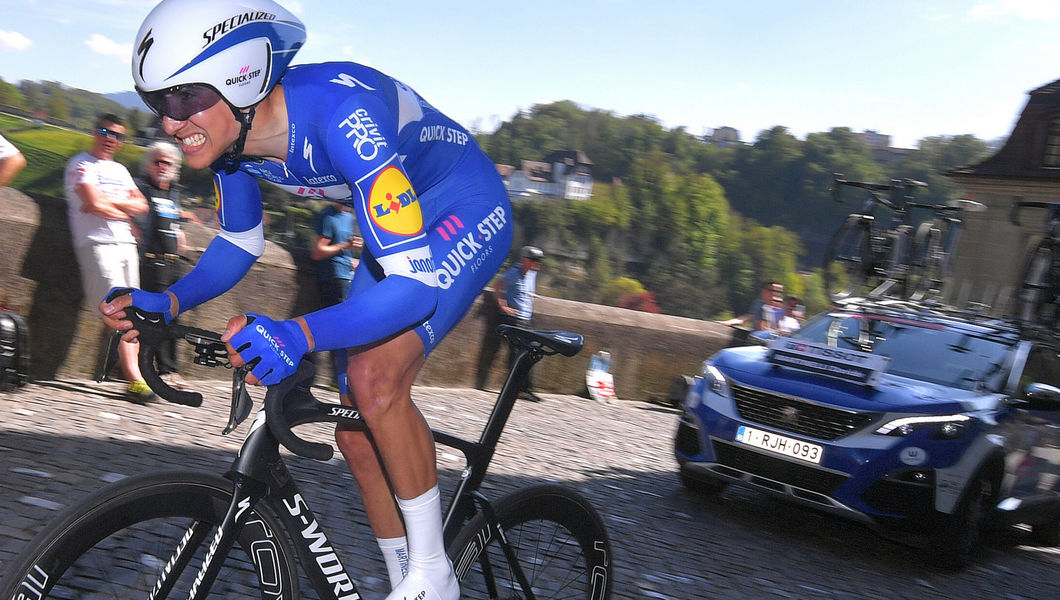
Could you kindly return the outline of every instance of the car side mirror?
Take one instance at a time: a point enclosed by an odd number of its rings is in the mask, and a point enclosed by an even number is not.
[[[1041,383],[1030,383],[1023,390],[1023,397],[1019,407],[1028,410],[1053,411],[1060,411],[1060,388]]]

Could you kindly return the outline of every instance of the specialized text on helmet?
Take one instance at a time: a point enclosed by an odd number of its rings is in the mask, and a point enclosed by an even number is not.
[[[277,19],[275,14],[262,11],[249,12],[241,13],[224,20],[204,31],[202,36],[205,41],[203,48],[207,47],[216,40],[217,36],[222,36],[233,29],[250,22],[259,21],[271,21]]]

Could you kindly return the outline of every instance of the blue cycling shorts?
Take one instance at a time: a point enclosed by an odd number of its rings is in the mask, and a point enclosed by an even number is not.
[[[438,303],[434,314],[414,328],[423,342],[426,356],[463,317],[481,291],[491,280],[506,258],[512,243],[513,219],[506,189],[496,173],[496,167],[482,154],[476,153],[467,157],[447,179],[419,195],[421,199],[434,197],[434,206],[444,207],[427,229],[427,239],[438,278]],[[369,289],[383,273],[379,265],[368,253],[363,253],[355,272],[349,293],[351,297]]]

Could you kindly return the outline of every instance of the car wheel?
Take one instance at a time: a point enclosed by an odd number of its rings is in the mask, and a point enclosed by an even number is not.
[[[1055,520],[1046,523],[1031,525],[1031,531],[1030,542],[1035,545],[1043,547],[1055,547],[1060,546],[1060,520]]]
[[[701,495],[712,496],[718,496],[727,486],[727,484],[719,480],[704,478],[700,478],[690,475],[683,467],[679,474],[682,485],[688,490]]]
[[[931,537],[927,548],[928,554],[927,559],[937,566],[949,570],[958,570],[970,565],[974,553],[979,545],[982,526],[989,511],[993,492],[993,483],[982,473],[970,483],[956,512],[946,517],[944,523]]]

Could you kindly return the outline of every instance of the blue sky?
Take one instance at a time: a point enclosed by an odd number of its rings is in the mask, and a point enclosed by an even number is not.
[[[307,23],[309,38],[297,61],[352,60],[368,64],[403,80],[466,126],[486,131],[537,103],[567,100],[620,115],[651,114],[668,128],[683,126],[696,135],[725,124],[739,129],[744,140],[752,141],[760,130],[783,124],[799,137],[840,126],[891,134],[894,145],[910,147],[925,136],[973,134],[987,141],[1008,134],[1026,100],[1026,92],[1060,78],[1060,0],[891,0],[883,3],[830,0],[657,0],[542,0],[532,3],[497,0],[405,0],[400,3],[366,0],[279,0]],[[0,0],[0,75],[5,81],[50,80],[101,93],[133,89],[128,65],[133,36],[155,0]]]

